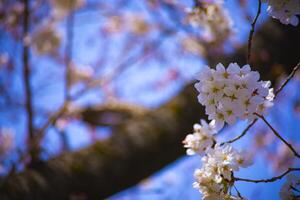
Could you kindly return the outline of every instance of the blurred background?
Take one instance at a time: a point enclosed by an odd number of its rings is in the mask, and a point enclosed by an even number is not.
[[[257,11],[257,2],[248,0],[205,1],[189,0],[184,1],[174,0],[29,0],[0,0],[0,199],[113,199],[201,199],[201,194],[192,187],[194,170],[200,167],[201,157],[187,157],[181,142],[191,132],[194,124],[207,117],[197,99],[197,92],[193,87],[197,74],[205,64],[213,67],[220,62],[226,65],[233,61],[242,66],[246,63],[246,49],[251,23]],[[255,70],[260,71],[262,80],[271,80],[276,89],[299,61],[300,27],[286,26],[266,15],[266,5],[263,4],[253,41],[253,50],[251,64]],[[298,164],[290,152],[270,131],[262,122],[258,122],[245,137],[234,144],[238,149],[247,151],[254,159],[254,165],[237,173],[239,177],[258,179],[271,177],[282,172],[287,168]],[[299,144],[300,116],[300,75],[296,74],[277,99],[267,118],[280,133],[297,148]],[[238,183],[237,187],[244,197],[251,199],[279,199],[280,188],[285,179],[269,184]],[[233,126],[227,126],[218,137],[218,141],[224,141],[239,135],[247,125],[247,121],[240,121]]]

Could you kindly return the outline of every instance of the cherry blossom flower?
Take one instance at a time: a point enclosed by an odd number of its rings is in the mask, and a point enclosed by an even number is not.
[[[203,200],[212,199],[242,199],[242,198],[229,195],[228,192],[228,188],[233,185],[233,181],[232,176],[234,171],[238,171],[240,167],[247,167],[252,164],[252,160],[243,152],[238,151],[228,144],[222,145],[217,144],[212,148],[208,149],[205,153],[207,154],[202,158],[202,167],[194,172],[196,182],[192,185],[201,192]]]
[[[194,133],[192,134],[188,134],[183,142],[184,143],[184,147],[187,148],[187,152],[186,150],[187,155],[192,155],[196,154],[196,153],[200,155],[204,153],[206,149],[212,146],[214,142],[214,138],[213,135],[217,132],[215,128],[215,121],[211,121],[208,125],[205,120],[201,120],[201,125],[199,124],[195,124],[194,127]]]
[[[221,64],[217,65],[215,70],[205,66],[198,76],[199,83],[194,84],[199,93],[198,97],[198,101],[204,106],[209,119],[211,120],[215,120],[217,129],[220,129],[224,126],[225,122],[232,125],[238,118],[252,120],[256,118],[255,113],[262,114],[266,111],[267,108],[273,105],[272,101],[274,97],[273,89],[270,89],[270,81],[259,81],[260,77],[259,73],[251,70],[250,66],[246,65],[242,67],[235,63],[231,63],[227,69]]]
[[[295,188],[300,185],[300,181],[299,177],[298,177],[293,174],[288,174],[287,177],[287,181],[282,187],[279,194],[282,200],[291,200],[298,199],[294,196],[296,196],[295,192]]]

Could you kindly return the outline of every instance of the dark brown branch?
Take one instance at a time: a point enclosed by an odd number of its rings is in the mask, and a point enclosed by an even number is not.
[[[28,117],[27,124],[28,128],[28,132],[30,136],[30,138],[33,138],[34,134],[33,125],[33,119],[32,100],[32,93],[30,85],[30,76],[29,57],[29,49],[28,44],[23,43],[23,71],[25,91],[26,104],[25,102]],[[28,0],[24,0],[24,6],[25,4],[24,12],[23,31],[23,40],[28,37],[29,33],[29,5]]]
[[[255,29],[255,26],[261,12],[261,0],[258,0],[258,9],[255,17],[254,20],[251,25],[251,29],[249,34],[248,43],[247,61],[247,63],[250,63],[251,55],[251,50],[253,37]]]
[[[234,184],[233,186],[237,193],[238,197],[242,198],[243,200],[243,197],[242,197],[240,192]]]
[[[28,140],[29,152],[31,156],[32,161],[36,160],[38,159],[37,146],[38,145],[35,140],[34,135],[34,115],[32,99],[32,92],[30,84],[31,72],[30,73],[29,58],[29,47],[27,43],[26,39],[29,35],[29,27],[30,23],[29,21],[30,17],[29,6],[29,1],[27,0],[23,0],[24,6],[24,10],[23,17],[24,15],[23,24],[23,38],[22,36],[23,44],[23,74],[25,93],[25,106],[27,117],[27,131],[29,136]]]
[[[300,158],[300,154],[297,153],[297,152],[290,143],[289,143],[274,129],[271,124],[267,121],[263,115],[258,115],[260,114],[255,113],[258,117],[262,119],[265,123],[273,132],[284,144],[286,144],[289,149],[293,152],[296,157]]]
[[[237,181],[251,182],[254,183],[265,183],[274,182],[278,180],[283,178],[286,175],[293,171],[300,171],[300,168],[289,168],[289,169],[285,171],[285,172],[278,176],[273,177],[268,179],[260,179],[256,180],[241,178],[236,177],[234,178],[236,182]]]
[[[288,83],[294,76],[296,72],[299,68],[300,66],[300,61],[293,69],[291,73],[290,74],[282,84],[276,91],[275,94],[275,99],[277,96]]]
[[[257,119],[254,120],[244,129],[242,133],[235,138],[225,142],[221,143],[221,145],[223,145],[227,143],[232,143],[240,139],[244,136],[245,136],[248,130],[256,123]]]

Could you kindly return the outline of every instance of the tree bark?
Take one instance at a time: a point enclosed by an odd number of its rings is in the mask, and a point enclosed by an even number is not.
[[[0,190],[0,200],[22,199],[26,200],[41,199],[71,199],[76,196],[85,199],[102,199],[133,185],[185,154],[181,143],[187,133],[191,133],[193,124],[206,117],[203,109],[197,101],[197,93],[192,83],[184,88],[177,96],[157,109],[143,112],[137,115],[133,115],[127,118],[126,123],[121,123],[114,126],[112,136],[89,147],[75,152],[69,152],[40,164],[21,173],[10,176],[2,184]],[[274,80],[285,71],[289,72],[299,61],[300,57],[298,51],[300,44],[299,29],[272,23],[266,23],[254,37],[253,48],[253,60],[261,73],[264,80]],[[245,64],[246,57],[245,46],[232,55],[207,57],[212,66],[219,61],[225,64],[237,61],[240,65]],[[81,113],[84,121],[95,125],[96,121],[97,110],[89,109]]]

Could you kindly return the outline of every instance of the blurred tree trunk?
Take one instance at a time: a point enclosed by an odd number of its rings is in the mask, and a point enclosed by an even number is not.
[[[197,101],[197,93],[192,83],[184,88],[177,96],[157,109],[146,111],[141,114],[129,116],[125,123],[114,126],[112,136],[108,139],[76,152],[69,152],[48,161],[18,174],[12,175],[1,184],[0,195],[0,200],[27,199],[25,200],[40,199],[102,199],[133,185],[185,154],[181,143],[186,134],[190,133],[194,123],[205,117],[203,109]],[[300,41],[300,29],[288,26],[283,26],[277,23],[267,23],[254,35],[253,62],[262,75],[262,79],[274,81],[278,76],[290,71],[300,59],[299,51]],[[236,51],[234,55],[212,56],[207,58],[212,66],[219,62],[226,64],[237,61],[240,65],[245,64],[245,47]],[[81,113],[83,120],[94,125],[97,121],[97,110],[87,109]]]

